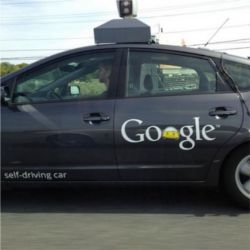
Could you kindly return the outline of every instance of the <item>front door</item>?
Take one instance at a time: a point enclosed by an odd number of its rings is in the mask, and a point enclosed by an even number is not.
[[[113,137],[113,119],[114,101],[111,97],[114,91],[113,80],[114,76],[112,69],[116,59],[114,51],[96,52],[71,56],[67,58],[60,59],[32,69],[17,78],[13,96],[13,106],[2,108],[2,150],[3,180],[14,181],[44,180],[48,181],[55,180],[70,180],[74,181],[89,180],[116,180],[118,175],[114,152]]]

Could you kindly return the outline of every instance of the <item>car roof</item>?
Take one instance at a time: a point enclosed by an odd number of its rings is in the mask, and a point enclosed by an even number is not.
[[[101,44],[91,46],[87,46],[74,49],[66,51],[50,56],[38,61],[31,64],[26,67],[2,77],[2,80],[5,81],[20,73],[24,72],[36,66],[38,66],[50,61],[53,60],[64,57],[64,56],[68,56],[86,51],[96,50],[109,49],[127,48],[148,49],[154,49],[163,50],[169,52],[184,53],[192,55],[201,56],[211,57],[219,59],[223,57],[223,59],[242,63],[250,65],[250,60],[246,58],[231,55],[224,53],[202,48],[194,48],[177,46],[157,44],[158,43],[150,43],[146,44]]]
[[[78,48],[66,51],[60,53],[55,55],[56,56],[64,56],[83,51],[88,50],[104,49],[121,48],[132,48],[157,49],[170,51],[175,52],[189,53],[189,54],[212,57],[217,58],[221,58],[223,55],[223,58],[230,60],[237,61],[248,64],[250,60],[246,58],[228,54],[223,52],[214,51],[209,49],[203,48],[195,48],[180,46],[167,45],[154,43],[143,44],[137,43],[139,44],[132,44],[128,43],[130,44],[102,44]],[[53,56],[49,58],[53,59]]]

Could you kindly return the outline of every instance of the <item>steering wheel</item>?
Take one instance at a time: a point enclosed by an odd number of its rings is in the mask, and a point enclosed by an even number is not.
[[[50,91],[46,94],[46,97],[49,99],[54,99],[59,100],[63,98],[59,95],[59,94],[52,90]]]

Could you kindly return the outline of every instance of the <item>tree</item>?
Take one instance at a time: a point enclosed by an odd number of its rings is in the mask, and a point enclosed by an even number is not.
[[[0,63],[0,76],[3,76],[7,74],[11,73],[20,69],[27,66],[29,64],[24,63],[18,64],[17,65],[8,63],[9,62],[4,62]]]

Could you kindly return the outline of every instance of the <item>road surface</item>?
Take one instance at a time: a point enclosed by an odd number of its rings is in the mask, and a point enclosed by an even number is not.
[[[201,250],[205,249],[218,250],[250,250],[250,217],[249,212],[234,207],[219,191],[206,189],[199,187],[184,187],[141,185],[104,185],[96,184],[65,188],[26,188],[9,190],[2,193],[2,250],[96,250],[182,250]]]

